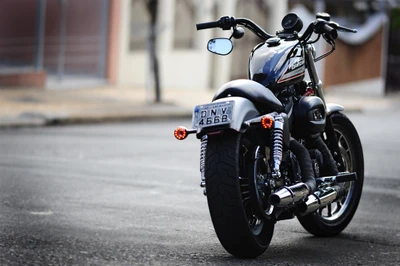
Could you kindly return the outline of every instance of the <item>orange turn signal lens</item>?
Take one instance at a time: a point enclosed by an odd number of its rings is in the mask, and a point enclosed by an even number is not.
[[[266,115],[261,118],[261,124],[263,128],[267,129],[271,129],[273,125],[274,120],[273,117],[269,116],[270,115]]]
[[[179,126],[181,127],[176,128],[174,132],[174,135],[176,139],[181,140],[185,139],[188,135],[188,131],[185,127]]]

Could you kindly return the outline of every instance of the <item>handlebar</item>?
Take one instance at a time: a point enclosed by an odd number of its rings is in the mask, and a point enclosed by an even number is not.
[[[213,21],[215,22],[210,22],[200,23],[196,24],[196,29],[199,30],[214,28],[220,27],[219,26],[219,21]]]
[[[338,31],[345,32],[353,33],[357,33],[357,29],[353,29],[337,25],[339,26],[336,28]]]
[[[327,24],[324,24],[323,28],[324,32],[325,33],[329,35],[329,36],[333,38],[331,39],[336,39],[338,35],[337,30]]]
[[[345,32],[357,33],[357,29],[352,29],[341,26],[338,23],[321,19],[316,20],[310,24],[304,33],[299,39],[299,41],[303,42],[308,41],[311,36],[313,32],[317,34],[322,34],[333,40],[335,40],[338,36],[338,31]]]
[[[199,30],[214,28],[221,28],[224,30],[228,30],[237,25],[241,25],[247,28],[260,38],[264,40],[266,40],[274,36],[270,34],[269,34],[254,22],[246,18],[239,18],[235,19],[234,17],[233,17],[226,16],[222,17],[217,21],[201,23],[196,24],[196,29]]]
[[[235,19],[234,17],[225,16],[216,21],[201,23],[196,24],[196,29],[201,30],[213,28],[220,28],[224,30],[229,30],[237,25],[241,25],[249,29],[256,35],[265,41],[274,36],[269,34],[254,22],[246,18],[239,18]],[[298,40],[302,42],[308,41],[312,34],[312,33],[321,34],[333,40],[335,40],[338,36],[338,31],[356,33],[357,30],[344,27],[335,22],[326,20],[322,18],[318,18],[310,24],[306,30],[303,35],[298,37]]]

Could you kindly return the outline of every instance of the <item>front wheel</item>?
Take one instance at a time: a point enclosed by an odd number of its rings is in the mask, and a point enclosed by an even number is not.
[[[269,246],[274,230],[274,223],[261,215],[251,198],[251,194],[249,182],[251,182],[250,173],[255,169],[248,169],[253,159],[253,151],[255,147],[244,135],[233,131],[227,131],[220,135],[209,136],[207,145],[205,165],[206,187],[208,204],[211,218],[214,226],[215,231],[223,247],[231,254],[238,257],[254,258],[262,254]]]
[[[361,197],[364,177],[364,164],[362,146],[357,131],[351,122],[344,114],[338,113],[334,113],[331,117],[339,148],[347,172],[357,172],[357,181],[342,183],[347,192],[344,197],[312,213],[298,219],[303,227],[309,232],[316,236],[333,236],[343,231],[350,222],[356,211]]]

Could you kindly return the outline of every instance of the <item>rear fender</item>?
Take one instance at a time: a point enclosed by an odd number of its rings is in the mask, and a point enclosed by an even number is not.
[[[234,101],[234,104],[232,122],[224,127],[225,128],[229,128],[241,133],[242,127],[245,121],[258,117],[260,114],[254,104],[249,100],[245,98],[241,97],[227,97],[225,98],[218,99],[212,102],[216,103],[217,102]],[[210,129],[206,127],[201,129],[202,132],[208,131]]]

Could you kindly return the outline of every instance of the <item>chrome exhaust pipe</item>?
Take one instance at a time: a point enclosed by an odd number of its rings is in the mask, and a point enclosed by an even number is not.
[[[309,193],[309,189],[308,187],[305,183],[301,182],[290,186],[286,186],[279,190],[274,193],[271,194],[268,199],[270,204],[276,207],[286,207],[290,205],[292,205],[300,201],[305,199],[308,195]]]
[[[336,200],[344,196],[345,190],[342,186],[336,185],[335,186],[322,189],[318,190],[315,192],[309,195],[307,199],[304,203],[299,204],[298,209],[300,213],[300,216],[304,216],[330,204]]]

